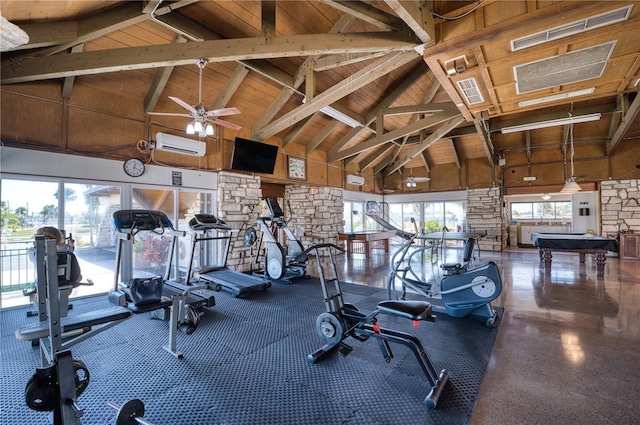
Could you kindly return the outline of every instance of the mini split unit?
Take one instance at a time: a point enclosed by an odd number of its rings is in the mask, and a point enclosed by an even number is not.
[[[155,148],[159,150],[180,154],[192,156],[203,157],[206,152],[206,143],[165,133],[158,132],[156,135]]]
[[[362,186],[365,184],[365,180],[363,177],[354,175],[347,175],[347,183],[355,185]]]

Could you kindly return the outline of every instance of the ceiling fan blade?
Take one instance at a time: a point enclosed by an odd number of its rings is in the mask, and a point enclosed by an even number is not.
[[[413,177],[413,181],[418,182],[427,182],[431,180],[431,178],[427,177]]]
[[[225,108],[207,111],[205,115],[208,117],[214,117],[223,116],[236,115],[241,113],[238,109],[234,107],[229,107],[231,108]]]
[[[192,115],[184,113],[170,113],[154,112],[150,112],[147,114],[151,115],[164,116],[173,116],[188,117],[188,118],[192,117]]]
[[[169,96],[169,98],[183,107],[191,112],[195,114],[197,114],[197,110],[193,107],[182,100],[178,98],[173,96]]]
[[[215,122],[213,123],[235,130],[240,130],[242,127],[236,124],[226,121],[218,119],[216,119],[212,121]]]

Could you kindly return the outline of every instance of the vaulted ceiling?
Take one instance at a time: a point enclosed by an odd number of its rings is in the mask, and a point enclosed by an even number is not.
[[[204,58],[202,102],[207,109],[237,107],[241,114],[226,116],[225,137],[239,136],[264,141],[277,137],[285,150],[290,143],[304,144],[307,154],[321,149],[329,162],[343,161],[346,166],[384,176],[400,172],[426,176],[438,165],[453,164],[460,169],[464,161],[482,159],[494,168],[510,151],[528,154],[546,143],[567,141],[567,128],[506,132],[502,128],[527,123],[599,113],[601,119],[574,125],[581,140],[599,143],[605,157],[612,154],[622,140],[640,138],[638,85],[640,80],[640,5],[633,1],[426,1],[215,1],[2,1],[2,16],[28,34],[28,43],[2,49],[2,86],[54,79],[60,81],[65,98],[79,82],[113,93],[143,100],[144,112],[159,121],[182,127],[189,120],[151,114],[184,112],[169,96],[177,97],[192,105],[198,100],[199,71],[196,61]],[[336,110],[349,119],[326,115]]]

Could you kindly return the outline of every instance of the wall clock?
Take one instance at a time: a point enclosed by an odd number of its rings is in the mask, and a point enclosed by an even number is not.
[[[123,165],[124,170],[126,174],[132,177],[139,177],[143,174],[145,170],[145,166],[143,162],[136,158],[130,158],[125,161]]]

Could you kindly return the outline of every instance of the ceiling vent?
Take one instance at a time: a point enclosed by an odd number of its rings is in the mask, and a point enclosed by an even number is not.
[[[206,152],[206,143],[169,134],[158,132],[156,134],[155,149],[191,156],[203,157]]]
[[[556,56],[528,63],[514,67],[517,94],[521,94],[587,80],[598,78],[603,74],[606,64],[617,42],[613,41],[608,43],[574,51],[561,56]]]
[[[516,39],[511,40],[511,50],[515,51],[576,34],[597,28],[627,20],[631,12],[633,4],[625,7],[601,14],[593,16],[583,20],[573,22],[547,30]]]
[[[460,80],[456,82],[462,93],[467,103],[471,105],[484,102],[483,97],[479,89],[475,78],[470,78],[468,79]]]

